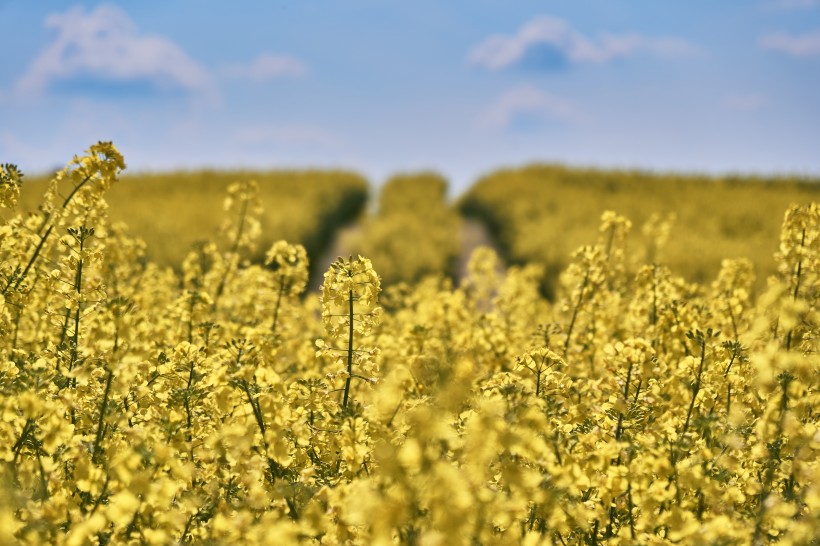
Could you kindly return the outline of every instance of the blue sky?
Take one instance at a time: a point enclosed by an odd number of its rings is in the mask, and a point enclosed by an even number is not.
[[[97,140],[113,140],[124,154],[130,170],[211,167],[343,167],[358,170],[377,183],[398,170],[435,169],[449,177],[456,193],[490,169],[536,161],[555,161],[576,165],[686,171],[820,174],[820,0],[738,0],[673,2],[653,0],[411,0],[368,0],[91,2],[0,0],[0,162],[12,162],[31,173],[59,166]]]

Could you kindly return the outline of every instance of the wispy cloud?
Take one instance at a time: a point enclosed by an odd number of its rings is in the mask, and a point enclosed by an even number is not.
[[[522,117],[532,121],[545,122],[543,121],[577,122],[582,119],[582,115],[576,105],[570,101],[547,93],[534,86],[525,84],[510,89],[497,98],[484,112],[477,121],[480,128],[491,130],[507,129]]]
[[[16,84],[16,91],[22,94],[39,93],[56,84],[79,80],[126,84],[147,84],[160,89],[174,89],[208,95],[215,93],[212,77],[206,69],[182,50],[176,43],[162,36],[142,34],[127,14],[117,6],[102,5],[89,12],[77,7],[63,13],[50,14],[45,21],[45,27],[56,30],[56,37],[34,60]]]
[[[759,45],[764,49],[781,52],[796,57],[809,57],[820,56],[820,29],[811,33],[796,35],[785,33],[772,33],[762,36],[759,41]]]
[[[229,77],[247,79],[258,82],[262,82],[279,78],[297,78],[308,74],[308,67],[304,62],[294,57],[287,55],[268,53],[263,53],[248,63],[237,63],[226,66],[223,72]]]
[[[570,63],[602,63],[621,57],[625,57],[640,52],[646,52],[661,56],[689,55],[697,51],[697,47],[682,39],[671,37],[650,38],[637,33],[620,35],[612,34],[602,34],[597,40],[589,37],[576,30],[565,20],[550,16],[540,16],[526,23],[513,35],[493,35],[477,46],[469,53],[469,63],[493,70],[498,70],[527,61],[529,56],[550,53],[558,56],[558,60]]]
[[[767,99],[763,94],[755,93],[748,93],[744,94],[735,94],[725,97],[723,104],[727,109],[743,112],[751,112],[758,111],[766,105]]]

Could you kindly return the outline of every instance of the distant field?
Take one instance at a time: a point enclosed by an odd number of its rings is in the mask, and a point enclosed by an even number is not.
[[[368,182],[353,172],[315,170],[293,171],[214,171],[205,170],[146,174],[125,174],[107,195],[111,220],[126,222],[132,233],[146,240],[148,256],[163,265],[179,265],[186,254],[197,241],[214,239],[226,216],[222,209],[228,185],[236,181],[257,180],[259,187],[259,195],[262,207],[260,244],[257,253],[262,254],[275,241],[281,239],[304,244],[311,256],[318,255],[340,224],[347,222],[358,215],[367,201]],[[40,201],[46,186],[47,179],[31,177],[23,186],[19,210],[33,210]]]
[[[650,247],[649,238],[642,233],[642,227],[656,212],[663,220],[674,214],[668,243],[654,258],[689,280],[703,282],[714,278],[724,258],[748,257],[755,264],[758,289],[774,270],[773,249],[777,248],[783,216],[790,204],[804,204],[820,199],[820,180],[804,178],[711,177],[694,175],[663,174],[635,171],[612,171],[568,168],[554,165],[532,165],[523,168],[499,170],[480,179],[460,200],[461,211],[488,224],[508,259],[516,263],[535,261],[547,265],[548,276],[546,288],[550,291],[558,274],[569,262],[570,253],[582,244],[594,244],[598,238],[599,218],[604,211],[611,210],[630,219],[633,225],[628,247],[632,264],[645,260]]]
[[[546,266],[545,291],[552,294],[557,276],[569,262],[571,252],[582,245],[597,242],[600,214],[609,209],[629,218],[633,224],[629,240],[631,265],[647,260],[651,239],[642,228],[653,215],[664,221],[672,218],[669,241],[654,257],[691,281],[705,282],[715,277],[723,258],[747,257],[754,263],[758,290],[774,270],[773,254],[785,210],[793,203],[803,204],[820,199],[820,180],[791,178],[723,177],[582,169],[551,165],[532,165],[521,168],[500,170],[481,178],[453,205],[463,214],[485,223],[509,263],[537,262]],[[360,216],[368,199],[368,182],[356,173],[340,171],[203,171],[124,175],[107,196],[112,221],[123,221],[147,243],[149,257],[161,264],[177,266],[196,242],[215,238],[225,218],[222,205],[230,182],[253,179],[258,182],[263,209],[259,256],[278,238],[303,243],[314,260],[321,254],[339,226]],[[395,177],[385,184],[378,213],[362,222],[359,239],[352,242],[351,252],[363,252],[381,264],[385,282],[417,280],[424,274],[451,274],[458,243],[458,221],[442,198],[448,181],[429,172]],[[24,186],[18,210],[32,210],[41,199],[47,179],[33,176]]]

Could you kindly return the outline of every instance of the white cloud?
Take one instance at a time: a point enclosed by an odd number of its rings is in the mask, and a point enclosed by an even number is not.
[[[278,78],[290,78],[301,77],[307,74],[308,70],[307,65],[299,59],[286,55],[267,53],[262,53],[248,64],[233,64],[226,67],[225,74],[231,77],[249,79],[253,81],[260,82]]]
[[[749,93],[751,94],[740,94],[730,95],[725,98],[723,102],[725,107],[729,109],[744,112],[752,112],[757,111],[764,107],[767,101],[765,96],[761,94]]]
[[[289,146],[311,146],[332,147],[339,144],[339,139],[323,128],[304,124],[293,124],[280,126],[263,124],[243,127],[236,131],[231,138],[234,143],[241,146],[272,146],[276,147]]]
[[[623,35],[605,34],[596,40],[586,36],[575,29],[565,20],[550,16],[540,16],[526,23],[513,35],[493,35],[474,48],[469,55],[469,62],[492,70],[502,69],[521,62],[529,51],[538,46],[550,46],[563,55],[568,62],[577,63],[603,63],[619,57],[624,57],[641,51],[663,56],[687,55],[697,51],[696,47],[682,39],[668,37],[650,38],[635,33]]]
[[[551,95],[531,85],[520,85],[505,92],[491,104],[479,119],[479,127],[486,129],[495,130],[508,128],[521,115],[538,121],[553,120],[565,122],[577,122],[581,120],[582,116],[577,107],[570,101]]]
[[[794,35],[786,33],[770,33],[760,38],[759,45],[764,49],[776,51],[797,57],[803,57],[820,56],[820,30],[811,33],[800,35]]]
[[[87,13],[81,8],[74,8],[64,13],[50,14],[45,21],[45,27],[56,30],[56,37],[32,63],[16,85],[17,92],[25,94],[41,92],[54,83],[79,78],[88,78],[99,81],[123,83],[146,82],[163,89],[179,89],[197,93],[214,94],[213,80],[208,71],[184,52],[177,44],[161,36],[141,34],[134,23],[124,11],[114,5],[102,5]]]

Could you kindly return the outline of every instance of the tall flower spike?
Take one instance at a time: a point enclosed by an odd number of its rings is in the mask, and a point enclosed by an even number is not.
[[[99,142],[87,149],[87,155],[74,157],[65,168],[58,172],[51,181],[40,209],[44,216],[38,229],[39,239],[25,266],[21,266],[21,272],[6,284],[2,291],[4,295],[11,289],[19,288],[42,253],[51,234],[59,227],[65,227],[66,220],[73,214],[88,217],[90,208],[105,209],[103,194],[117,181],[120,171],[126,167],[123,157],[111,142]],[[67,196],[63,197],[61,193],[61,182],[68,180],[72,185]],[[10,175],[6,165],[4,178]]]
[[[0,167],[0,207],[7,208],[14,208],[18,200],[23,179],[23,173],[19,171],[16,165],[10,164],[2,164]]]
[[[274,243],[266,254],[265,263],[273,272],[275,288],[282,291],[288,295],[294,296],[298,295],[304,290],[308,280],[308,258],[305,248],[299,244],[291,244],[283,240]]]
[[[304,290],[308,280],[308,259],[306,249],[301,244],[290,244],[283,239],[273,244],[266,255],[265,263],[273,272],[273,288],[276,293],[272,331],[276,332],[278,326],[283,297],[290,296],[297,296]]]
[[[322,312],[323,324],[327,333],[334,338],[343,338],[353,333],[363,336],[368,336],[379,321],[381,310],[378,306],[378,297],[381,289],[380,280],[369,259],[360,256],[357,258],[339,259],[331,265],[325,275],[322,292]]]
[[[346,378],[342,406],[343,410],[347,408],[350,392],[354,361],[363,365],[367,355],[360,350],[355,349],[355,338],[369,335],[380,320],[381,309],[378,305],[378,297],[380,290],[380,278],[373,269],[370,260],[360,256],[356,259],[339,259],[331,265],[325,276],[322,294],[322,317],[324,327],[331,341],[346,357]]]
[[[229,185],[223,205],[224,211],[229,214],[228,218],[222,226],[222,231],[225,237],[230,243],[230,253],[239,254],[252,252],[261,233],[261,227],[260,218],[263,212],[259,194],[258,183],[253,179],[240,182],[235,182]]]

